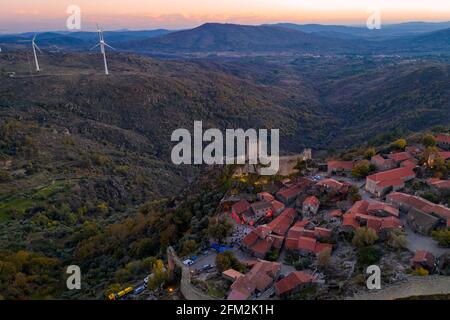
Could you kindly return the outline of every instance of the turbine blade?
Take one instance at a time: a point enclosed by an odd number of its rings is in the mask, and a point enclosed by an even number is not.
[[[116,49],[106,43],[104,43],[104,45],[112,49],[112,50],[116,50]]]
[[[41,53],[42,53],[42,51],[34,42],[33,44],[37,50]]]
[[[101,44],[97,44],[95,45],[91,48],[88,50],[92,50],[99,46]]]

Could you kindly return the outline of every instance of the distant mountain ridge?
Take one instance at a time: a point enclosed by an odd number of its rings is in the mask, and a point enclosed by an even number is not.
[[[415,55],[432,54],[450,54],[450,43],[449,38],[450,22],[436,23],[426,23],[415,22],[393,25],[386,25],[380,30],[370,30],[364,27],[310,24],[302,25],[287,23],[254,26],[248,25],[213,23],[207,23],[192,29],[176,31],[171,31],[163,29],[136,31],[105,31],[104,35],[106,42],[120,50],[149,54],[166,54],[181,55],[193,53],[213,54],[223,52],[240,54],[265,53],[341,54],[364,55],[374,54],[378,55],[389,54]],[[37,43],[44,48],[53,46],[63,49],[85,51],[98,42],[98,36],[96,32],[45,32],[38,34]],[[0,46],[10,50],[28,48],[34,33],[24,33],[24,34],[0,36]]]
[[[288,28],[276,26],[257,26],[230,24],[207,23],[193,29],[178,31],[162,36],[149,39],[128,42],[120,45],[124,48],[135,49],[141,51],[147,50],[152,51],[163,51],[167,52],[176,51],[195,51],[200,52],[204,51],[208,52],[223,51],[253,51],[257,52],[266,51],[286,51],[319,52],[330,51],[343,52],[357,48],[362,48],[362,44],[355,41],[350,43],[342,39],[330,38],[309,34],[305,32]]]

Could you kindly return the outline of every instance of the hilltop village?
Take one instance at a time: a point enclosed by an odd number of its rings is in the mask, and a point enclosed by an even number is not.
[[[227,225],[226,234],[201,253],[183,258],[184,265],[191,271],[191,283],[207,295],[217,298],[236,300],[278,298],[299,299],[333,298],[352,295],[361,290],[366,290],[366,266],[376,265],[380,267],[383,286],[416,277],[435,274],[450,275],[450,210],[449,206],[450,182],[447,177],[450,170],[450,136],[445,134],[425,135],[418,143],[409,143],[401,138],[385,148],[370,148],[350,159],[329,159],[323,163],[313,159],[310,150],[306,150],[296,165],[297,173],[275,179],[259,178],[236,171],[234,182],[221,202],[221,213],[217,218],[220,223]]]

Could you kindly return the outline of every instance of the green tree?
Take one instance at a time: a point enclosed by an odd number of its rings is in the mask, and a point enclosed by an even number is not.
[[[434,147],[436,144],[436,140],[434,136],[430,134],[426,134],[422,139],[422,144],[426,147]]]
[[[364,158],[368,160],[369,160],[374,156],[376,155],[376,151],[375,148],[368,148],[364,153]]]
[[[190,255],[198,249],[198,245],[195,240],[187,240],[185,241],[184,241],[181,247],[181,255],[184,256]]]
[[[387,242],[389,246],[395,249],[399,249],[406,248],[408,244],[408,242],[405,235],[403,231],[397,229],[390,232],[389,237]]]
[[[222,272],[231,268],[242,272],[245,268],[234,255],[231,251],[225,251],[225,252],[217,254],[216,259],[216,265],[218,272]]]
[[[328,248],[324,250],[317,254],[317,265],[321,270],[325,270],[329,267],[331,259],[331,250],[332,249]]]
[[[370,246],[374,244],[378,239],[378,237],[376,233],[373,229],[365,227],[359,227],[361,228],[357,228],[354,236],[352,240],[352,244],[356,246],[362,248],[360,247]]]
[[[407,144],[407,141],[405,139],[401,138],[396,140],[390,145],[393,147],[397,149],[404,150]]]
[[[359,249],[357,253],[357,264],[361,267],[367,266],[370,265],[377,263],[380,259],[382,255],[380,251],[376,248],[371,246],[367,246]]]
[[[362,160],[355,164],[355,165],[352,170],[352,176],[356,178],[364,178],[369,174],[371,170],[371,166],[369,161],[367,160]]]
[[[432,238],[436,241],[437,241],[440,246],[445,247],[450,247],[450,230],[446,229],[441,229],[443,230],[437,230],[432,232]]]
[[[167,272],[164,266],[164,264],[162,260],[159,259],[154,263],[151,276],[149,278],[148,285],[147,285],[149,289],[154,290],[158,289],[167,279]]]
[[[208,235],[212,238],[221,243],[232,233],[233,229],[233,225],[226,221],[221,221],[217,222],[211,219],[210,224],[208,228]]]

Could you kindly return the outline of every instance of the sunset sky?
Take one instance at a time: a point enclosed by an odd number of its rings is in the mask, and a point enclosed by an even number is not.
[[[96,20],[109,30],[126,28],[131,29],[151,29],[158,28],[179,29],[197,26],[205,22],[225,22],[247,24],[255,24],[280,22],[339,24],[348,24],[365,25],[368,15],[367,11],[371,4],[377,4],[381,10],[383,23],[410,21],[450,21],[450,0],[125,0],[15,0],[0,0],[0,32],[12,32],[58,30],[64,30],[68,15],[66,11],[68,6],[72,4],[77,5],[81,8],[82,18],[82,30],[93,30]]]

